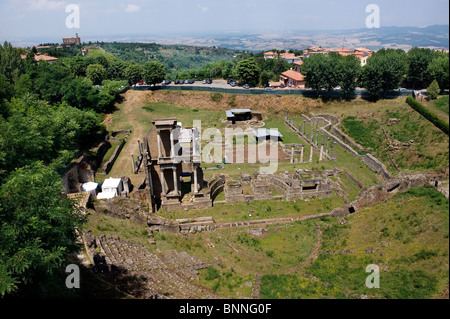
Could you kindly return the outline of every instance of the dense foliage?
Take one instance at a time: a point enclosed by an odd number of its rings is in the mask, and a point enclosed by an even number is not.
[[[63,263],[67,254],[75,249],[76,237],[75,229],[80,221],[80,217],[72,202],[68,198],[61,196],[63,190],[60,177],[53,169],[37,162],[12,172],[0,187],[0,295],[8,294],[16,291],[25,284],[45,280],[46,276],[50,275]]]
[[[106,111],[119,96],[120,87],[128,84],[123,81],[103,80],[103,78],[94,78],[94,73],[88,72],[93,66],[99,69],[105,67],[100,63],[87,65],[85,58],[63,58],[52,64],[34,60],[35,49],[27,53],[6,43],[0,49],[0,253],[0,295],[20,293],[20,288],[29,283],[44,281],[52,272],[60,267],[68,254],[75,248],[76,238],[76,227],[79,223],[80,218],[74,204],[63,195],[62,181],[60,175],[79,151],[90,147],[105,134],[105,128],[101,123],[104,117],[97,113]],[[91,75],[98,84],[102,79],[101,86],[94,86],[92,80],[83,75]]]

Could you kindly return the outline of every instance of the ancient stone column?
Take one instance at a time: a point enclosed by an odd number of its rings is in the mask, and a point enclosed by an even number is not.
[[[302,145],[300,157],[300,163],[303,163],[304,157],[304,146]]]
[[[167,195],[165,181],[164,171],[165,170],[161,169],[161,181],[162,193],[165,198]]]
[[[319,162],[323,160],[323,153],[324,149],[323,145],[321,145],[320,150]]]
[[[318,133],[319,133],[317,129],[316,130],[315,144],[317,147],[318,141]]]
[[[172,129],[170,132],[170,146],[171,144],[170,157],[173,159],[175,157],[174,142],[174,132]]]
[[[294,146],[292,146],[291,151],[291,164],[294,163]]]
[[[310,139],[311,137],[311,143],[313,143],[314,130],[312,127],[311,135]]]
[[[304,120],[303,125],[303,135],[305,135],[305,132],[306,120]]]
[[[326,153],[328,156],[329,152],[329,146],[330,138],[327,137]]]
[[[140,142],[140,140],[138,140],[139,155],[142,156],[142,146]]]
[[[158,146],[159,158],[163,157],[162,156],[162,151],[161,140],[160,131],[157,131],[157,142]]]
[[[321,135],[322,133],[321,138],[321,145],[325,144],[324,143],[324,135],[322,131]]]
[[[333,145],[333,149],[332,153],[333,151],[332,157],[335,158],[336,158],[335,151],[336,146],[336,142],[334,140]]]
[[[312,163],[313,159],[313,151],[314,147],[312,146],[311,145],[310,156],[309,162]]]
[[[175,167],[171,170],[173,170],[173,174],[174,186],[175,193],[178,194],[178,187],[177,172]]]
[[[198,192],[198,181],[197,172],[197,168],[198,167],[194,166],[194,193],[197,194]]]

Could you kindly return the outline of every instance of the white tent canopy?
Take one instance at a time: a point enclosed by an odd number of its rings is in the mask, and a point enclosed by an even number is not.
[[[96,196],[96,190],[98,186],[98,183],[93,182],[90,182],[82,184],[82,188],[83,192],[88,192],[92,194],[94,196]]]

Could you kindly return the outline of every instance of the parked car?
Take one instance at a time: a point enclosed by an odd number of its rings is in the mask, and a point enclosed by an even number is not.
[[[214,82],[210,79],[208,79],[207,82],[207,84],[211,84]]]
[[[230,81],[230,86],[233,87],[234,87],[238,84],[236,82],[232,81],[231,83]]]
[[[171,81],[169,80],[165,80],[161,83],[164,85],[168,85],[171,84]]]
[[[188,80],[188,84],[193,84],[196,82],[193,80]]]
[[[250,89],[250,86],[248,84],[244,84],[243,87],[245,89]]]
[[[207,80],[205,78],[202,82],[203,84],[207,84]]]

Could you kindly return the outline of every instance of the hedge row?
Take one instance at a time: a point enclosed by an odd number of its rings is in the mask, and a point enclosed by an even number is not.
[[[432,123],[438,128],[448,135],[449,135],[449,123],[446,122],[438,117],[433,113],[431,112],[425,107],[419,103],[412,97],[408,97],[406,101],[411,107],[427,119]]]

